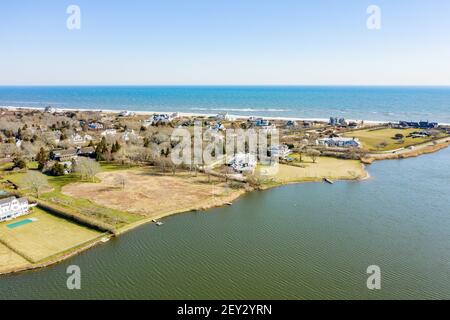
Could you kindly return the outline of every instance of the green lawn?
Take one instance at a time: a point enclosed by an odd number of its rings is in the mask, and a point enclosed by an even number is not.
[[[0,164],[0,174],[2,170],[3,171],[9,170],[13,167],[13,163],[12,162],[8,162],[6,163]]]
[[[352,138],[354,137],[360,140],[364,148],[370,151],[385,151],[394,150],[411,146],[427,142],[433,139],[431,137],[421,138],[412,138],[407,136],[416,131],[421,131],[417,129],[395,129],[387,128],[385,129],[371,129],[359,130],[346,133],[344,136]],[[396,134],[402,134],[405,138],[401,141],[393,139]],[[445,137],[443,135],[439,137]]]
[[[310,158],[303,156],[303,162],[298,162],[299,157],[298,154],[293,154],[292,157],[297,160],[291,165],[286,165],[280,164],[278,168],[274,171],[270,171],[270,167],[258,166],[256,173],[267,177],[269,182],[282,183],[314,181],[319,181],[324,178],[328,178],[334,180],[351,180],[365,177],[366,173],[359,160],[346,160],[327,157],[319,157],[314,164]]]
[[[89,242],[99,238],[102,234],[96,231],[55,216],[37,208],[33,208],[31,214],[21,217],[9,222],[0,223],[0,242],[31,262],[35,263]],[[26,219],[35,219],[37,221],[11,229],[7,227],[9,224]],[[8,257],[13,258],[12,263],[19,263],[20,259],[4,250],[5,257],[0,257],[0,261],[8,259]]]

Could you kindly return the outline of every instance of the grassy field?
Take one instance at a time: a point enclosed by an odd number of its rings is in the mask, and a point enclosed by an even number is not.
[[[364,148],[370,151],[386,151],[399,149],[426,142],[432,140],[429,137],[425,138],[412,138],[407,136],[413,132],[421,130],[415,129],[367,129],[365,130],[360,130],[349,132],[343,135],[346,137],[354,138],[359,138],[362,143]],[[405,138],[401,141],[393,139],[396,134],[402,134]]]
[[[93,203],[116,210],[129,212],[149,218],[176,211],[191,210],[196,208],[213,206],[216,202],[228,197],[232,197],[240,191],[230,188],[223,182],[217,182],[214,186],[208,181],[208,177],[203,174],[199,174],[195,177],[186,172],[178,172],[174,177],[170,174],[161,175],[152,168],[145,168],[105,172],[98,175],[101,182],[92,184],[78,183],[67,185],[62,189],[63,194],[78,199],[85,199]],[[125,189],[117,185],[116,180],[119,175],[126,178]]]
[[[30,263],[24,258],[13,251],[1,243],[0,244],[0,273],[4,270],[20,267],[22,267]]]
[[[31,262],[35,263],[73,248],[100,237],[101,233],[54,216],[34,207],[33,213],[17,219],[12,222],[6,222],[0,223],[0,241]],[[16,264],[23,262],[22,260],[11,254],[6,251],[0,257],[0,262],[9,259],[11,263]],[[9,224],[34,217],[37,221],[11,229],[6,226]]]
[[[321,157],[317,159],[316,163],[313,163],[308,157],[304,157],[302,162],[295,161],[293,165],[288,165],[280,164],[276,173],[265,172],[267,168],[263,166],[258,167],[257,173],[263,176],[268,173],[267,180],[276,183],[285,183],[311,181],[318,181],[327,178],[335,180],[346,180],[362,178],[366,176],[366,172],[360,162],[356,160],[347,160],[325,157]],[[293,153],[292,157],[298,159],[298,155]]]
[[[39,198],[43,200],[49,201],[76,211],[82,214],[119,228],[129,223],[136,222],[144,217],[129,213],[125,211],[116,210],[99,205],[87,199],[74,198],[63,194],[61,191],[64,186],[74,183],[79,183],[80,181],[79,177],[75,175],[68,175],[58,177],[46,176],[50,187],[43,191]],[[11,181],[20,187],[21,191],[26,193],[28,192],[24,189],[23,181],[24,173],[14,173],[6,176],[5,178]],[[107,172],[112,172],[120,169],[116,166],[109,167],[106,167]],[[85,182],[82,184],[87,186],[93,183]]]

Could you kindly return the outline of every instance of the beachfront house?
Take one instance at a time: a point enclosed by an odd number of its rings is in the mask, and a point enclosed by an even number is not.
[[[407,128],[426,129],[434,129],[439,127],[439,124],[435,122],[423,121],[418,122],[408,121],[401,121],[400,120],[399,125],[401,128]]]
[[[144,121],[144,126],[149,127],[147,126],[158,125],[166,125],[173,121],[175,119],[179,117],[179,115],[178,113],[174,113],[172,114],[156,114],[152,115],[149,119]]]
[[[134,116],[135,114],[135,113],[130,111],[124,110],[125,111],[121,111],[119,114],[120,117],[127,117]]]
[[[52,113],[52,114],[57,112],[59,111],[55,108],[50,106],[47,106],[44,111],[44,112],[48,113]]]
[[[228,114],[227,112],[221,112],[223,113],[218,113],[215,118],[218,121],[235,121],[236,119],[237,118],[233,116]]]
[[[348,124],[346,120],[344,118],[330,117],[329,123],[328,124],[332,126],[347,126]]]
[[[4,199],[0,199],[0,222],[7,221],[11,220],[24,215],[28,214],[30,206],[26,198],[9,197]]]
[[[265,132],[270,133],[276,130],[276,129],[275,125],[272,125],[269,120],[261,118],[252,118],[248,120],[251,122],[252,126],[256,128],[257,130]]]
[[[297,127],[297,122],[296,122],[292,120],[288,120],[287,122],[286,120],[285,127],[287,129],[291,129]]]
[[[334,137],[330,138],[322,138],[317,140],[317,144],[329,147],[333,147],[352,148],[360,148],[361,146],[359,139],[355,138]]]

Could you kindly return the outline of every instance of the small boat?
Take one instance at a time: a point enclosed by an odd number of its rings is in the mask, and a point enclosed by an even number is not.
[[[162,226],[163,224],[164,223],[157,221],[159,222],[155,222],[156,225],[158,226]]]
[[[334,184],[335,183],[331,180],[327,178],[324,178],[324,180],[325,182],[330,184]]]
[[[230,202],[225,203],[226,205],[230,206],[234,205]]]
[[[105,237],[101,239],[101,242],[104,243],[108,242],[110,239],[106,237]]]

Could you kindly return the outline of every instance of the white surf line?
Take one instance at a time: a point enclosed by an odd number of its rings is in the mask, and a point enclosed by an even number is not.
[[[163,111],[137,111],[124,109],[120,110],[106,109],[97,108],[99,109],[75,108],[55,108],[56,110],[62,112],[98,112],[118,114],[124,111],[128,111],[138,115],[151,115],[165,113],[176,113],[183,117],[214,117],[218,114],[185,112],[169,111],[171,112]],[[309,118],[287,117],[254,116],[250,115],[237,115],[229,114],[230,117],[241,120],[245,120],[251,117],[260,118],[267,120],[294,121],[326,122],[330,120],[326,118]],[[364,121],[367,124],[379,125],[391,123],[397,124],[401,121],[374,120],[360,119],[356,120],[352,119],[346,119],[347,121],[354,122]],[[6,106],[0,106],[0,108],[6,109],[10,111],[37,110],[45,111],[45,108],[39,107],[28,107]],[[442,126],[450,126],[450,123],[437,123]]]

